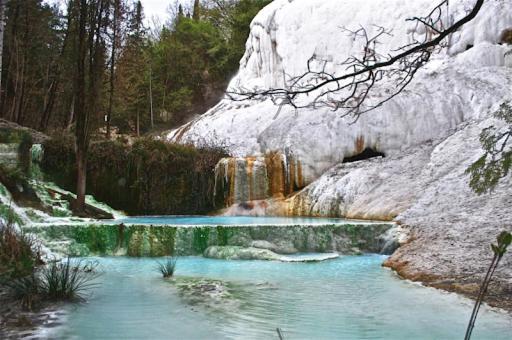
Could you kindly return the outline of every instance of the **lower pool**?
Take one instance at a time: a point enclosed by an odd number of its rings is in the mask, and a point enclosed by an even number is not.
[[[474,302],[457,295],[440,291],[399,279],[394,273],[380,266],[385,257],[378,255],[348,256],[320,263],[288,263],[257,261],[230,261],[206,259],[201,257],[183,257],[178,259],[176,277],[165,281],[156,270],[156,260],[147,258],[97,258],[102,275],[99,280],[101,285],[95,289],[87,303],[68,307],[62,325],[46,333],[48,338],[71,339],[278,339],[276,328],[280,328],[285,339],[462,339]],[[509,314],[484,307],[476,325],[473,339],[510,339],[512,319]]]

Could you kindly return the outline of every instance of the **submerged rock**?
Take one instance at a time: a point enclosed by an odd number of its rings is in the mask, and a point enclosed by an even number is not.
[[[318,262],[338,258],[340,254],[334,253],[304,254],[286,255],[278,254],[270,250],[251,247],[227,246],[213,246],[206,249],[203,255],[208,258],[232,260],[263,260],[287,262]]]
[[[267,249],[280,254],[294,254],[299,251],[294,247],[293,243],[287,240],[278,240],[274,243],[264,240],[256,240],[251,242],[250,246],[256,248],[263,249]]]
[[[238,298],[239,294],[235,293],[242,288],[233,283],[207,278],[181,277],[178,276],[169,281],[177,290],[180,297],[190,306],[198,306],[216,312],[221,312],[228,313],[239,308],[241,302]]]
[[[281,257],[277,254],[267,249],[262,249],[251,247],[246,248],[238,246],[211,246],[206,249],[202,256],[209,258],[219,259],[234,260],[273,260],[278,261]]]

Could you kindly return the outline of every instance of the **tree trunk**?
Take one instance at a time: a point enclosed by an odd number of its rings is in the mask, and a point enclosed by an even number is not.
[[[79,18],[78,31],[78,43],[77,64],[75,79],[75,98],[74,113],[76,116],[76,127],[75,131],[76,139],[77,182],[77,187],[76,191],[77,197],[74,208],[75,212],[84,214],[85,210],[85,193],[86,173],[85,169],[87,156],[88,142],[88,111],[85,107],[85,70],[86,48],[86,28],[88,9],[87,0],[81,0],[78,4]]]
[[[69,131],[71,131],[72,125],[75,119],[74,111],[75,99],[74,94],[71,101],[71,105],[69,109],[69,113],[67,122],[66,129]]]
[[[87,159],[87,152],[83,150],[77,148],[76,156],[77,162],[77,198],[75,202],[75,208],[74,206],[75,211],[79,214],[83,214],[85,211],[85,205],[86,183]]]
[[[46,131],[50,118],[52,114],[55,103],[57,91],[61,83],[61,79],[62,65],[64,58],[69,39],[70,39],[70,29],[72,24],[71,15],[68,15],[66,29],[66,34],[58,57],[54,64],[50,69],[50,71],[54,76],[50,84],[48,92],[48,99],[45,104],[44,107],[39,125],[40,130]],[[72,9],[69,7],[68,11]]]
[[[5,16],[6,6],[7,0],[0,0],[0,98],[1,96],[2,75],[2,65],[3,45],[3,41],[5,26]]]
[[[140,137],[140,117],[139,110],[137,107],[136,122],[136,133],[137,137]]]
[[[112,48],[111,53],[110,76],[110,82],[109,105],[108,110],[106,118],[106,138],[110,140],[111,132],[111,120],[113,108],[113,103],[115,91],[115,73],[116,53],[118,42],[120,14],[121,11],[120,6],[120,0],[115,0],[114,3],[113,31]]]
[[[150,76],[149,83],[149,87],[150,105],[150,117],[151,127],[153,130],[154,126],[154,119],[153,102],[152,83],[152,71],[151,60],[150,62],[150,71],[149,78]]]

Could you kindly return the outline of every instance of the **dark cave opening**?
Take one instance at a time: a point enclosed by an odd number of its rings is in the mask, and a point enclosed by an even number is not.
[[[343,163],[349,163],[358,161],[365,160],[376,157],[385,157],[385,154],[381,152],[375,150],[371,148],[366,148],[360,153],[350,157],[346,157],[343,159]]]

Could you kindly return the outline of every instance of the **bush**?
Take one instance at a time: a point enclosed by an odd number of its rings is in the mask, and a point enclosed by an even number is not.
[[[12,223],[8,223],[6,224],[0,221],[0,277],[7,279],[14,279],[28,276],[32,274],[37,264],[42,262],[39,256],[38,248],[39,246],[34,238],[16,229]]]
[[[165,261],[163,262],[158,262],[158,268],[159,272],[163,275],[164,278],[169,278],[173,276],[176,268],[177,258],[172,256],[171,257],[167,257]]]
[[[193,146],[168,143],[150,138],[141,138],[131,145],[115,141],[104,141],[92,143],[90,147],[87,171],[87,191],[99,200],[107,203],[117,209],[123,210],[133,215],[162,214],[202,214],[214,210],[213,194],[215,179],[214,169],[218,161],[227,155],[223,149],[214,147],[205,147],[197,148]],[[71,191],[75,189],[76,170],[74,150],[67,138],[55,138],[44,143],[43,170],[60,185]]]

